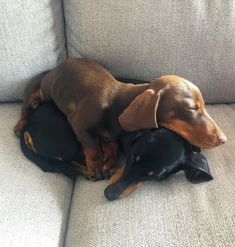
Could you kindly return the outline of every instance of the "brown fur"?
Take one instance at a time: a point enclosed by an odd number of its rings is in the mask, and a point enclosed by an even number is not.
[[[122,129],[130,131],[146,128],[152,128],[157,127],[157,124],[164,126],[173,130],[195,145],[200,147],[211,148],[223,143],[227,138],[206,112],[203,99],[198,88],[190,82],[177,76],[164,76],[154,80],[149,83],[138,85],[122,83],[118,81],[103,67],[94,61],[87,59],[68,59],[64,63],[53,70],[45,74],[40,82],[31,92],[27,92],[26,100],[23,106],[21,118],[15,128],[15,132],[19,131],[27,121],[27,116],[31,110],[33,101],[41,99],[46,100],[53,100],[64,114],[66,115],[78,139],[82,144],[84,151],[89,174],[92,179],[98,179],[102,177],[104,167],[114,167],[110,163],[105,165],[105,160],[113,160],[116,154],[110,155],[110,151],[105,148],[109,154],[103,153],[100,149],[98,139],[100,137],[108,141],[114,141],[120,133]]]

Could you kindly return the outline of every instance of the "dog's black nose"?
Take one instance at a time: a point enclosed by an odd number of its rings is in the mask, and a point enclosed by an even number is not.
[[[220,145],[224,144],[227,140],[227,137],[224,135],[222,135],[218,137],[218,141]]]
[[[107,199],[110,201],[114,201],[113,200],[119,199],[119,197],[120,193],[118,192],[116,188],[111,185],[107,187],[106,188],[104,191],[104,195],[106,198]]]

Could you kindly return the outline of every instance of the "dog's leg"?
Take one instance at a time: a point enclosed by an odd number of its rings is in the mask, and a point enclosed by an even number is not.
[[[102,144],[103,156],[103,162],[104,164],[103,169],[103,173],[105,177],[110,177],[117,169],[116,162],[116,158],[118,147],[118,143],[116,142],[107,142],[109,143],[104,143]]]
[[[94,137],[90,135],[89,131],[83,129],[78,127],[76,128],[75,129],[75,133],[78,139],[81,143],[83,147],[83,150],[85,157],[89,179],[93,181],[103,179],[103,175],[102,171],[103,167],[102,154],[97,137]]]
[[[103,170],[102,154],[98,147],[88,147],[84,149],[85,158],[87,166],[88,176],[91,181],[95,181],[98,180],[103,179],[102,168]]]
[[[41,100],[41,96],[40,89],[37,90],[31,94],[27,101],[25,101],[22,107],[21,112],[20,118],[16,124],[14,128],[14,133],[18,135],[21,129],[27,124],[29,115],[30,115],[31,111],[35,108],[34,103],[39,101]]]
[[[96,135],[91,133],[90,131],[90,127],[91,123],[95,123],[88,117],[90,115],[85,113],[84,114],[84,110],[81,111],[80,112],[78,108],[77,111],[73,113],[68,116],[68,120],[70,123],[75,133],[78,140],[82,145],[84,154],[85,154],[85,159],[90,180],[95,181],[101,179],[103,179],[103,175],[102,171],[103,167],[103,162],[102,157],[103,157],[99,143],[98,138]],[[86,109],[83,107],[79,108],[82,109]]]

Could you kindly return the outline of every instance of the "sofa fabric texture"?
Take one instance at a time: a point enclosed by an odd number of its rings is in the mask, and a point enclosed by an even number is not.
[[[62,4],[60,0],[23,0],[9,0],[5,1],[0,1],[0,52],[1,56],[0,63],[0,102],[9,101],[14,101],[22,99],[24,87],[32,78],[40,73],[55,67],[59,63],[66,57],[64,33],[64,25],[62,9]]]
[[[229,139],[225,145],[205,152],[207,157],[214,180],[210,182],[198,184],[190,184],[182,173],[173,176],[166,181],[160,182],[148,182],[126,198],[111,202],[104,199],[103,191],[107,184],[106,182],[98,182],[93,184],[83,179],[77,181],[73,195],[71,211],[66,240],[66,247],[75,247],[79,246],[88,247],[118,247],[122,246],[137,247],[233,247],[235,243],[235,171],[234,167],[235,153],[235,105],[218,105],[214,106],[208,106],[208,110],[222,128]]]
[[[235,0],[204,1],[184,0],[176,1],[170,0],[166,1],[140,0],[100,0],[96,1],[90,0],[64,0],[68,54],[72,57],[84,56],[95,59],[107,67],[115,76],[148,80],[167,74],[177,74],[190,80],[200,87],[204,97],[208,103],[235,102]]]
[[[24,157],[20,149],[19,141],[14,135],[12,131],[13,126],[19,115],[20,105],[10,104],[0,104],[0,114],[1,118],[0,125],[0,213],[0,247],[56,247],[63,246],[72,192],[73,188],[73,184],[71,180],[59,174],[44,173],[35,165]]]
[[[235,0],[196,1],[192,0],[117,0],[0,0],[0,103],[0,123],[0,247],[111,247],[231,247],[235,247],[235,171],[234,167],[235,153],[235,104],[227,104],[235,101]],[[19,140],[13,135],[13,127],[19,117],[21,104],[5,103],[22,99],[25,86],[35,76],[60,64],[67,57],[86,57],[94,59],[106,67],[114,76],[147,80],[167,74],[176,74],[186,78],[198,85],[207,103],[224,103],[208,106],[208,111],[228,137],[227,144],[205,152],[214,178],[211,182],[194,185],[188,182],[182,172],[163,182],[149,182],[126,198],[109,203],[102,193],[108,181],[92,183],[82,178],[78,178],[76,183],[62,175],[42,172],[38,167],[24,157],[20,149]]]

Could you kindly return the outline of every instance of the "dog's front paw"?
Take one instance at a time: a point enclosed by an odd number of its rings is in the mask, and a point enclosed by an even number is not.
[[[108,158],[107,158],[102,161],[104,162],[103,169],[103,174],[105,178],[109,178],[116,172],[118,168],[116,164],[115,159],[112,157]]]
[[[103,175],[106,177],[104,178],[109,178],[116,172],[117,168],[116,162],[116,158],[118,146],[119,145],[115,142],[110,142],[106,143],[103,143],[102,147],[103,153],[103,164],[104,162],[103,169]]]
[[[93,161],[92,164],[87,164],[88,176],[89,180],[94,182],[100,180],[104,179],[103,172],[102,174],[102,169],[103,165],[102,162],[98,161]]]
[[[103,179],[103,175],[102,171],[103,167],[102,156],[101,152],[95,148],[87,148],[85,149],[84,150],[85,158],[87,167],[87,171],[89,180],[94,181],[100,180]]]

